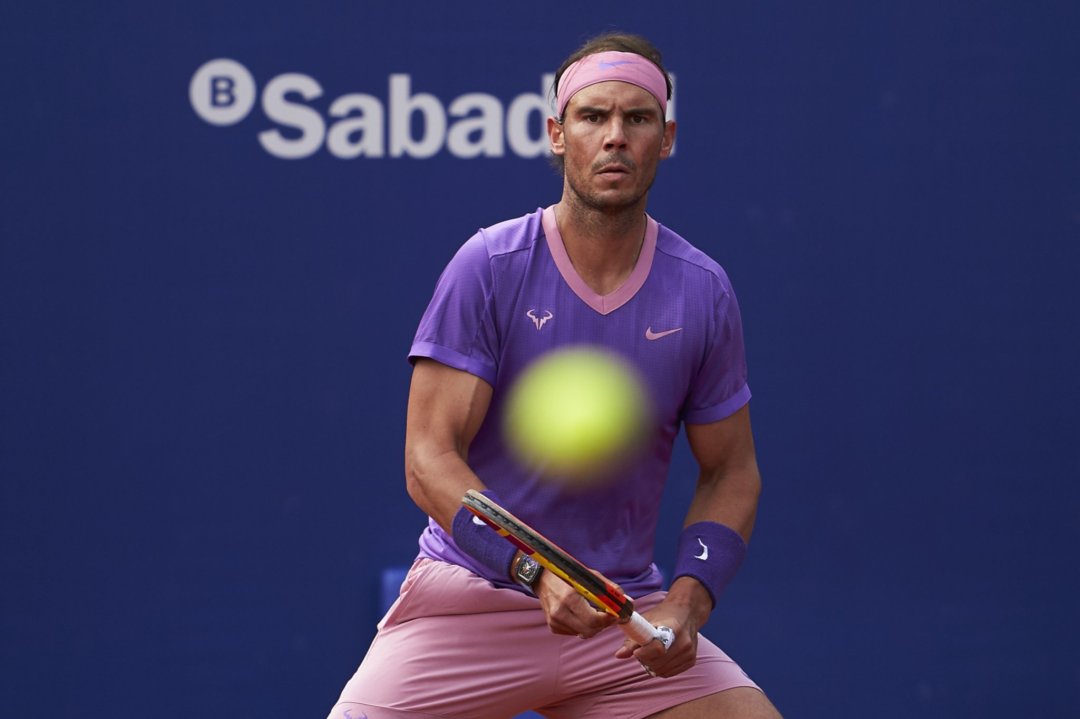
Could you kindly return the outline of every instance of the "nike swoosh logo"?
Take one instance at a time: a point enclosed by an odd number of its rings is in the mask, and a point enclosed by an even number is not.
[[[472,518],[472,521],[475,525],[483,527],[488,525],[478,516],[474,515]]]
[[[681,327],[661,332],[655,332],[654,333],[650,326],[645,333],[646,340],[656,340],[683,330]]]
[[[702,546],[703,552],[699,555],[695,555],[694,558],[704,561],[708,559],[708,555],[709,551],[707,545],[704,544],[700,538],[698,538],[698,543]]]

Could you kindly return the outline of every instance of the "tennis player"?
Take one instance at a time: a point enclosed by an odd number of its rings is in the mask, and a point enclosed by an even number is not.
[[[364,660],[329,715],[334,719],[502,719],[530,709],[552,718],[731,717],[775,719],[779,715],[760,689],[728,655],[698,632],[742,562],[754,523],[760,486],[748,410],[749,392],[739,309],[727,275],[718,264],[646,213],[647,198],[660,161],[671,155],[676,123],[665,119],[672,88],[658,51],[643,37],[610,33],[590,41],[567,59],[556,74],[557,116],[546,121],[551,151],[565,178],[559,203],[479,231],[463,245],[443,272],[414,338],[405,449],[408,492],[431,520],[419,540],[419,554]],[[520,372],[536,357],[558,346],[599,342],[638,366],[656,409],[656,430],[615,481],[577,492],[534,476],[505,451],[501,430],[504,396]],[[658,640],[640,647],[613,626],[614,618],[593,608],[567,584],[526,557],[462,507],[461,498],[470,487],[482,491],[586,564],[620,584],[648,621],[674,630],[674,642],[667,651]],[[676,435],[682,425],[700,470],[679,543],[669,592],[652,558],[658,512]]]

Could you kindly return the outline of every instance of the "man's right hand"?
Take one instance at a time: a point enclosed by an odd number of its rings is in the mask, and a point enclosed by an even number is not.
[[[553,633],[564,635],[576,635],[584,639],[590,638],[617,622],[617,618],[610,614],[596,609],[570,585],[552,572],[545,571],[533,589],[547,617],[547,623]]]

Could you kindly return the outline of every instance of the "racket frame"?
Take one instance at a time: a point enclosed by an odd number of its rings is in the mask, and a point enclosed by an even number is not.
[[[572,556],[504,508],[476,490],[469,489],[463,497],[461,504],[526,554],[569,584],[599,610],[606,612],[620,619],[620,627],[636,642],[643,645],[654,639],[659,640],[667,649],[673,640],[671,629],[655,627],[634,610],[633,600],[616,584],[597,572],[592,571]]]

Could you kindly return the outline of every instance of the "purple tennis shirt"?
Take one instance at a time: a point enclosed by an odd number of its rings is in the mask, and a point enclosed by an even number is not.
[[[429,358],[477,376],[495,388],[490,409],[469,451],[469,464],[482,481],[497,493],[509,510],[586,564],[618,583],[633,597],[660,589],[663,580],[653,562],[654,536],[675,438],[682,423],[705,424],[727,418],[750,399],[740,313],[725,271],[713,260],[649,216],[645,239],[634,271],[620,288],[604,297],[596,294],[576,275],[559,234],[552,207],[478,231],[459,250],[440,276],[432,299],[419,324],[409,358]],[[598,345],[636,365],[653,404],[655,431],[614,480],[584,491],[569,491],[537,477],[508,454],[502,433],[504,396],[520,372],[543,353],[571,345]],[[463,552],[434,520],[420,536],[420,554],[461,565],[503,587],[517,587],[506,577],[498,577]]]

